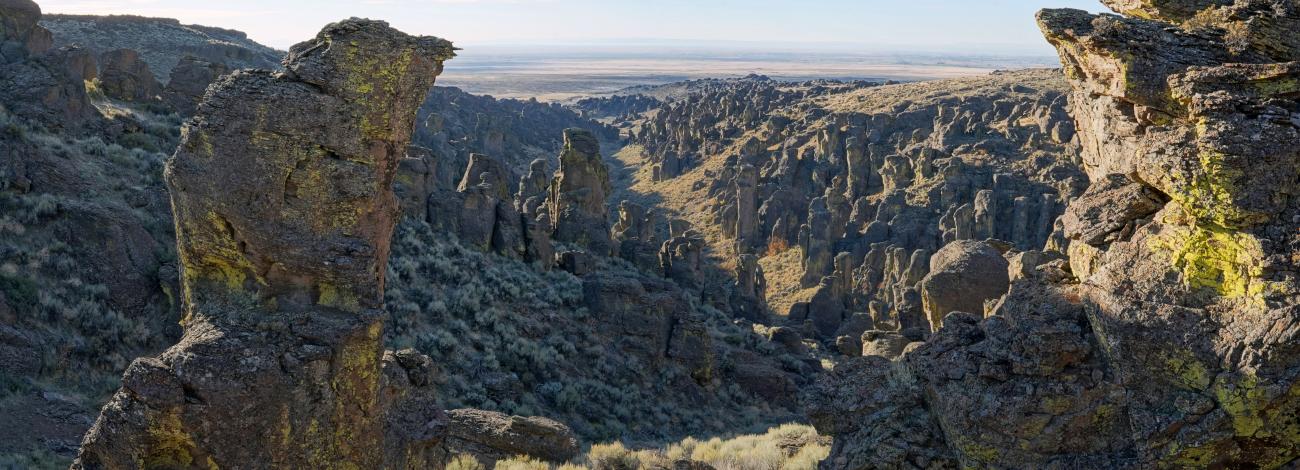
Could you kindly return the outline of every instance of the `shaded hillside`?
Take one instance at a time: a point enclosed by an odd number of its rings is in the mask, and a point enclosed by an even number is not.
[[[53,33],[56,46],[78,45],[93,52],[95,56],[117,49],[130,49],[138,52],[158,81],[165,84],[170,80],[170,75],[182,58],[192,56],[208,62],[223,63],[230,69],[250,68],[273,69],[278,67],[284,53],[251,41],[243,32],[207,26],[184,25],[174,19],[125,16],[56,15],[44,15],[39,23]]]

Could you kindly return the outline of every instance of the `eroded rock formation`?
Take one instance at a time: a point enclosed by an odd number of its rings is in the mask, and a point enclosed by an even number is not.
[[[99,61],[100,67],[99,78],[103,92],[108,97],[125,101],[143,102],[156,101],[161,98],[162,88],[150,70],[148,64],[144,62],[136,51],[129,49],[118,49],[103,53]]]
[[[1087,182],[1073,161],[1079,149],[1066,107],[1068,85],[1053,71],[1026,71],[946,82],[900,85],[829,82],[781,83],[759,77],[684,84],[687,93],[628,123],[633,142],[643,146],[656,182],[689,179],[695,194],[677,211],[708,214],[703,219],[719,227],[723,240],[707,240],[734,264],[741,255],[754,254],[767,266],[787,263],[787,250],[798,250],[801,275],[776,277],[768,287],[768,300],[779,313],[789,313],[793,324],[815,317],[819,338],[828,342],[874,329],[897,330],[903,324],[928,329],[919,311],[918,282],[929,273],[930,256],[952,241],[1004,239],[1016,250],[1040,249],[1050,238],[1062,238],[1054,224],[1067,202],[1081,193]]]
[[[390,467],[429,466],[443,458],[439,445],[447,422],[429,387],[429,361],[414,353],[385,353],[382,348],[384,268],[398,207],[390,188],[398,162],[408,143],[417,109],[453,49],[449,42],[431,37],[410,37],[376,21],[352,19],[326,26],[316,38],[292,47],[283,73],[244,71],[224,77],[198,110],[166,172],[176,218],[184,304],[184,338],[161,356],[137,359],[125,373],[123,384],[86,437],[75,468]]]
[[[1069,260],[1080,278],[1089,320],[1118,383],[1126,389],[1130,437],[1141,461],[1167,466],[1277,467],[1300,456],[1300,401],[1293,391],[1300,387],[1300,358],[1292,347],[1300,316],[1296,301],[1297,199],[1300,152],[1300,48],[1300,5],[1288,0],[1208,1],[1103,1],[1128,17],[1089,14],[1074,10],[1044,10],[1038,18],[1046,36],[1060,50],[1085,147],[1083,163],[1094,183],[1093,194],[1125,194],[1094,198],[1078,213],[1097,216],[1096,231],[1073,230]]]
[[[564,132],[564,147],[560,156],[560,165],[550,187],[546,205],[553,224],[553,236],[557,241],[575,244],[602,256],[613,254],[613,247],[606,200],[611,191],[607,167],[601,156],[599,142],[593,134],[581,129],[569,129]]]
[[[0,100],[8,111],[55,129],[74,129],[99,114],[90,104],[82,79],[85,66],[78,63],[81,58],[53,48],[53,37],[50,31],[38,24],[42,16],[40,7],[30,0],[2,0],[0,4]]]
[[[981,315],[952,312],[934,335],[889,364],[871,358],[852,361],[840,378],[828,377],[826,387],[851,387],[855,367],[889,368],[900,375],[853,392],[848,397],[903,393],[897,400],[921,400],[935,424],[925,429],[942,440],[909,440],[902,456],[932,455],[945,449],[964,467],[1047,468],[1277,468],[1292,465],[1300,453],[1297,420],[1300,361],[1293,346],[1300,317],[1296,299],[1297,187],[1300,127],[1300,67],[1296,67],[1297,5],[1290,1],[1115,1],[1103,2],[1128,16],[1096,15],[1076,10],[1044,10],[1037,18],[1049,41],[1058,48],[1073,91],[1070,96],[1091,188],[1071,203],[1047,249],[1068,251],[1068,265],[1050,253],[1028,251],[1010,256],[1010,290]],[[817,426],[838,436],[829,464],[835,468],[870,468],[859,456],[871,451],[869,445],[918,420],[906,413],[888,409],[866,421],[827,419]],[[823,388],[814,393],[814,416],[831,417],[838,411],[829,400],[844,391]]]

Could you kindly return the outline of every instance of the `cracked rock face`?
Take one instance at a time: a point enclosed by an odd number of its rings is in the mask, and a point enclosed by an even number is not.
[[[1037,18],[1048,40],[1057,47],[1072,88],[1071,103],[1091,188],[1070,204],[1060,222],[1075,280],[1062,273],[1063,262],[1018,266],[1016,279],[985,318],[954,312],[925,344],[909,348],[889,366],[896,376],[853,391],[851,398],[895,394],[902,400],[920,400],[934,424],[912,434],[943,437],[903,441],[898,454],[912,456],[946,449],[966,468],[1279,468],[1300,458],[1300,299],[1295,265],[1300,259],[1300,204],[1294,196],[1300,187],[1300,71],[1296,43],[1300,5],[1288,0],[1113,0],[1104,3],[1129,16],[1095,15],[1076,10],[1044,10]],[[893,412],[845,423],[824,412],[818,426],[838,435],[830,460],[849,468],[867,468],[853,460],[893,431],[922,421]],[[834,388],[817,389],[812,408],[834,398]],[[848,371],[833,387],[853,386]]]
[[[86,437],[74,468],[307,468],[340,467],[369,468],[424,466],[440,461],[446,418],[436,406],[428,381],[430,362],[409,351],[385,354],[381,347],[383,274],[398,209],[391,187],[398,162],[406,151],[417,110],[445,61],[454,56],[452,44],[438,38],[408,36],[381,22],[353,19],[326,26],[315,39],[292,47],[282,74],[244,70],[219,79],[184,131],[181,144],[166,171],[176,218],[185,310],[183,340],[157,357],[138,359],[125,373],[123,384]]]
[[[1300,152],[1300,102],[1300,34],[1299,5],[1289,0],[1198,1],[1112,0],[1104,3],[1131,17],[1097,16],[1074,10],[1047,10],[1039,14],[1039,24],[1060,53],[1074,89],[1072,97],[1085,147],[1083,158],[1099,195],[1121,191],[1157,195],[1137,204],[1134,197],[1084,197],[1089,206],[1077,214],[1100,214],[1105,230],[1077,230],[1070,264],[1089,268],[1082,278],[1089,319],[1128,399],[1129,431],[1141,462],[1180,466],[1276,467],[1300,456],[1300,354],[1293,345],[1300,322],[1295,274]],[[1126,175],[1131,182],[1119,181],[1111,173]]]

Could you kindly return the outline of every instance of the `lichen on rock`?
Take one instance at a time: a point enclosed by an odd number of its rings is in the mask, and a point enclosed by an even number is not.
[[[1071,98],[1085,145],[1083,158],[1095,185],[1105,184],[1107,174],[1122,174],[1170,202],[1149,217],[1133,218],[1118,236],[1087,240],[1093,247],[1070,251],[1073,265],[1088,267],[1081,290],[1098,343],[1127,393],[1131,437],[1142,465],[1166,466],[1275,468],[1300,456],[1300,442],[1289,414],[1300,402],[1290,391],[1300,385],[1300,357],[1283,339],[1300,321],[1295,308],[1296,191],[1300,189],[1299,67],[1297,4],[1288,0],[1110,0],[1103,2],[1130,18],[1071,10],[1044,10],[1038,18],[1046,36],[1058,49],[1074,90]],[[1098,213],[1127,210],[1128,201],[1091,199]]]
[[[183,340],[156,358],[141,358],[126,372],[121,388],[86,437],[74,468],[409,468],[439,465],[446,453],[440,445],[447,420],[433,398],[420,361],[382,351],[384,271],[398,208],[391,189],[398,162],[407,149],[417,110],[454,47],[443,39],[407,36],[382,22],[352,19],[326,26],[315,39],[292,47],[283,72],[241,71],[223,77],[212,88],[183,133],[182,142],[166,170],[176,221],[185,313]]]

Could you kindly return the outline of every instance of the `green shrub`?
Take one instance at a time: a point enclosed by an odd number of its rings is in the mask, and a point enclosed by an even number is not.
[[[26,314],[36,307],[39,301],[38,286],[31,279],[8,274],[0,273],[0,292],[3,292],[6,303],[20,314]]]

